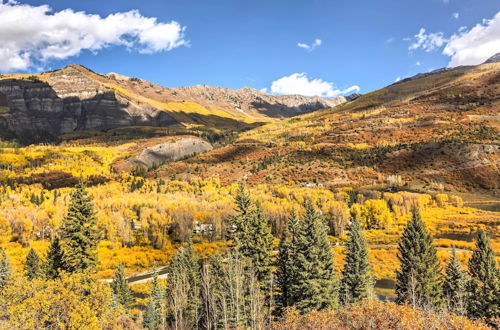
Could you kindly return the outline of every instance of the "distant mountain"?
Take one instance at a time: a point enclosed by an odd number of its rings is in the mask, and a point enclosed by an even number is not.
[[[485,61],[484,63],[495,63],[500,62],[500,53],[498,53],[494,55]]]
[[[294,116],[337,105],[347,101],[345,97],[327,99],[297,95],[270,95],[251,88],[243,88],[238,90],[200,85],[191,87],[166,88],[138,78],[128,77],[117,73],[99,74],[79,65],[70,65],[62,69],[36,75],[18,74],[0,75],[0,127],[4,132],[10,132],[14,135],[24,131],[41,131],[56,135],[80,130],[103,130],[126,126],[193,127],[193,126],[210,129],[241,129],[252,126],[256,123]]]

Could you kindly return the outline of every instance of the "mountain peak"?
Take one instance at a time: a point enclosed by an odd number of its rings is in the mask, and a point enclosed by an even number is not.
[[[495,63],[500,62],[500,53],[496,53],[496,54],[487,59],[484,63]]]
[[[54,71],[59,71],[76,70],[74,69],[81,71],[88,71],[92,72],[91,70],[81,65],[77,64],[70,64],[60,69]]]

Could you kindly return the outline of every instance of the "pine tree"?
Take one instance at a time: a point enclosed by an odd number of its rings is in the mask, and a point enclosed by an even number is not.
[[[30,280],[32,280],[36,278],[40,278],[43,272],[42,263],[42,262],[39,257],[35,250],[31,248],[27,255],[25,263],[24,272],[26,277]]]
[[[63,221],[63,236],[65,243],[64,247],[65,263],[65,270],[70,273],[77,272],[82,272],[87,269],[95,267],[97,263],[97,259],[96,250],[99,236],[96,227],[96,217],[93,209],[91,197],[89,196],[83,181],[76,186],[76,191],[72,194],[69,208],[66,216]]]
[[[295,279],[294,267],[296,259],[296,243],[300,225],[295,210],[292,210],[292,212],[288,219],[286,228],[285,229],[280,240],[279,246],[279,250],[276,262],[277,273],[276,276],[276,281],[278,286],[279,294],[277,298],[277,304],[278,312],[281,313],[285,307],[292,306],[292,298],[290,288]]]
[[[158,281],[158,276],[157,272],[155,272],[152,283],[152,287],[143,320],[143,327],[152,330],[159,329],[162,322],[163,313],[162,312],[162,307],[163,291]]]
[[[64,268],[64,253],[62,247],[60,243],[59,238],[55,237],[51,242],[47,251],[47,256],[46,254],[45,260],[44,271],[46,279],[55,279],[60,277],[60,273]]]
[[[249,210],[252,203],[249,193],[242,182],[238,183],[238,188],[237,193],[235,199],[236,205],[236,209],[240,215],[246,215]]]
[[[345,259],[346,263],[343,270],[340,285],[340,298],[342,303],[346,304],[358,302],[366,298],[368,298],[373,289],[373,281],[371,265],[369,261],[368,248],[360,226],[359,221],[353,218],[349,226],[348,240],[346,246],[346,255]]]
[[[258,281],[262,282],[270,280],[272,263],[271,256],[274,238],[271,232],[271,229],[267,219],[264,214],[262,209],[258,203],[252,208],[250,213],[247,240],[240,248],[242,255],[250,259]]]
[[[10,279],[12,272],[10,266],[10,262],[8,257],[4,248],[0,248],[0,290],[1,290],[6,286]]]
[[[116,298],[117,302],[121,305],[127,310],[129,309],[133,301],[132,294],[127,280],[125,276],[125,268],[123,263],[119,263],[115,276],[112,282],[111,281],[111,286],[113,293]]]
[[[290,288],[290,293],[293,300],[291,305],[301,312],[306,313],[315,310],[323,310],[333,308],[338,304],[338,293],[336,289],[336,278],[335,274],[332,247],[327,235],[328,229],[323,218],[316,212],[311,201],[307,200],[305,204],[305,213],[303,227],[297,240],[297,249],[295,270],[296,276]]]
[[[418,209],[414,207],[412,218],[407,225],[398,244],[399,251],[398,256],[400,263],[400,268],[397,272],[396,292],[397,296],[396,303],[409,303],[414,306],[425,307],[434,307],[439,306],[441,293],[440,276],[440,267],[435,248],[432,244],[432,237],[425,227]]]
[[[470,280],[467,286],[469,296],[467,309],[469,317],[474,319],[483,318],[490,319],[500,317],[500,271],[497,267],[494,251],[491,248],[489,239],[483,231],[479,231],[476,241],[476,247],[469,262],[469,270]]]
[[[466,293],[466,284],[465,273],[461,269],[456,253],[455,248],[453,247],[451,256],[447,265],[445,272],[443,284],[443,297],[449,311],[459,315],[463,315],[465,311]]]
[[[248,241],[248,225],[249,227],[248,214],[252,206],[253,205],[248,192],[243,184],[239,183],[237,192],[235,198],[235,200],[237,216],[233,220],[233,231],[230,236],[233,242],[232,243],[233,247],[237,247],[241,245],[242,242]]]
[[[247,191],[245,190],[244,186],[240,184],[236,198],[237,209],[239,213],[235,220],[236,229],[233,235],[233,243],[236,249],[238,249],[242,256],[250,259],[258,280],[262,282],[269,280],[271,275],[271,258],[272,246],[274,239],[268,221],[259,205],[252,202]]]
[[[172,310],[171,317],[173,325],[177,328],[197,328],[201,318],[201,310],[202,306],[201,297],[201,290],[200,267],[198,259],[195,255],[191,239],[187,245],[180,250],[172,262],[170,266],[168,281],[169,283],[167,293],[168,298]]]

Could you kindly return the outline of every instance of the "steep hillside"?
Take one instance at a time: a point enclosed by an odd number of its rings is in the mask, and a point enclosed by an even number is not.
[[[500,179],[500,63],[488,63],[472,67],[461,67],[418,76],[362,96],[353,101],[336,107],[265,125],[242,134],[236,143],[161,170],[164,175],[172,176],[191,171],[191,167],[198,169],[201,176],[217,176],[230,183],[244,176],[252,183],[268,182],[299,182],[338,186],[352,185],[361,186],[404,186],[408,189],[429,190],[456,189],[464,191],[470,189],[498,190]]]
[[[129,126],[145,126],[203,128],[214,130],[239,130],[251,127],[258,123],[305,113],[336,105],[346,101],[343,97],[329,100],[295,95],[277,96],[265,94],[253,89],[245,88],[235,91],[223,88],[203,86],[176,88],[165,88],[138,78],[132,78],[114,73],[102,75],[78,65],[71,65],[62,69],[37,75],[11,74],[0,76],[0,126],[5,135],[19,135],[25,131],[44,132],[54,135],[76,131],[89,130],[104,130]]]

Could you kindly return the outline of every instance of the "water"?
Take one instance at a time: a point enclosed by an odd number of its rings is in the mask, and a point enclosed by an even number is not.
[[[395,292],[395,280],[393,279],[378,279],[380,280],[376,280],[375,287],[375,293],[380,301],[394,301],[396,297]]]
[[[494,202],[492,203],[466,203],[464,204],[465,206],[488,211],[500,212],[500,202]]]

